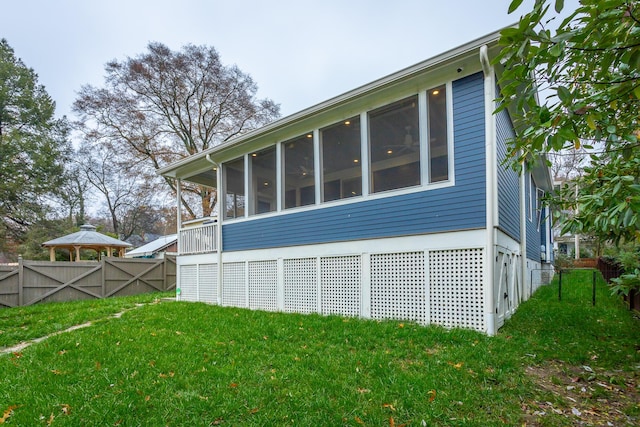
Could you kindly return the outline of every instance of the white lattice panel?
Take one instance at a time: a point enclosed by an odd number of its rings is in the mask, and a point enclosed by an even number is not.
[[[249,262],[249,308],[273,311],[277,310],[277,260],[269,260],[267,261],[259,261]]]
[[[180,289],[179,300],[184,301],[198,301],[198,298],[197,265],[180,265]]]
[[[318,312],[318,293],[317,270],[317,263],[316,258],[305,258],[301,259],[284,259],[284,312],[309,313]]]
[[[483,249],[468,249],[437,251],[429,252],[430,313],[432,322],[447,327],[465,327],[485,331],[483,308],[483,290],[484,258]]]
[[[246,281],[245,262],[235,262],[233,263],[224,263],[223,268],[222,304],[226,306],[241,307],[247,307],[246,294]]]
[[[346,316],[360,316],[361,256],[343,256],[341,257],[329,257],[321,258],[321,314],[336,314]]]
[[[410,320],[422,323],[427,323],[426,310],[424,252],[408,252],[410,253],[380,254],[371,255],[371,317],[377,319],[389,319]]]
[[[217,268],[217,264],[200,264],[198,270],[199,301],[210,303],[217,303],[218,293]]]

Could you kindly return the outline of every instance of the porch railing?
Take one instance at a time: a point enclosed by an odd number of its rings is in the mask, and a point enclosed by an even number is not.
[[[197,254],[215,252],[218,250],[217,245],[217,239],[218,227],[217,223],[210,223],[181,229],[179,233],[179,254]]]

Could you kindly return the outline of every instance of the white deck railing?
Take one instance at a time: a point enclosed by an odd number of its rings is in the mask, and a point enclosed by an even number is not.
[[[179,233],[179,254],[196,254],[216,252],[217,250],[217,238],[218,228],[217,223],[210,223],[181,229]]]

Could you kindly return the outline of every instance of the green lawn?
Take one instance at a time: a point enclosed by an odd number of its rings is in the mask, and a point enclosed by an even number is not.
[[[638,394],[640,322],[600,284],[595,308],[591,306],[591,272],[563,277],[563,300],[558,302],[556,284],[541,288],[493,338],[471,331],[418,326],[407,322],[379,322],[345,318],[260,312],[194,303],[155,301],[150,296],[0,310],[0,348],[92,320],[90,327],[56,335],[20,351],[0,356],[0,421],[10,425],[148,425],[152,426],[269,425],[335,426],[575,425],[580,422],[638,423],[640,412]],[[127,309],[121,317],[110,316]]]

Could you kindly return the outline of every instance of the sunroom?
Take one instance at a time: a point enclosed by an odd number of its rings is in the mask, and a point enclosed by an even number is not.
[[[506,140],[516,133],[506,110],[495,116],[496,72],[489,59],[497,54],[499,33],[494,33],[314,106],[161,169],[160,174],[184,182],[214,187],[219,199],[213,217],[183,222],[179,211],[178,299],[273,311],[332,314],[379,319],[397,319],[471,328],[492,334],[534,289],[528,281],[533,270],[541,268],[540,231],[527,223],[525,178],[499,164],[506,151]],[[537,188],[544,183],[546,179],[536,178]]]
[[[222,234],[217,231],[220,224],[284,215],[296,212],[454,185],[451,110],[451,82],[426,80],[417,76],[403,83],[404,90],[396,86],[391,89],[370,89],[357,99],[337,100],[303,112],[237,139],[234,144],[226,144],[189,158],[161,170],[163,175],[215,189],[220,196],[212,217],[183,221],[179,212],[179,254],[188,255],[217,252],[223,247]]]

